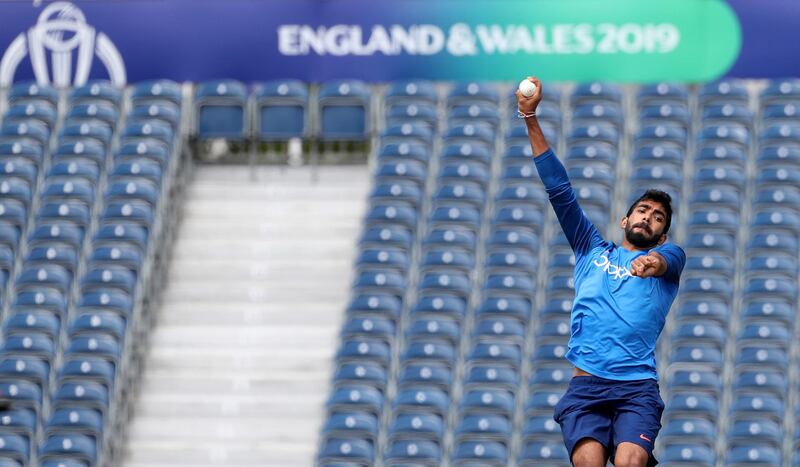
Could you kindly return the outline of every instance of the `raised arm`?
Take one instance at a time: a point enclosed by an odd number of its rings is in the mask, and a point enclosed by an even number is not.
[[[531,97],[526,98],[518,90],[516,94],[519,111],[527,127],[530,143],[533,151],[535,166],[549,196],[550,202],[556,214],[563,231],[576,255],[584,254],[603,242],[602,237],[580,207],[569,180],[566,170],[548,144],[539,125],[535,112],[542,98],[542,89],[541,82],[535,77],[527,78],[536,85],[536,90]]]

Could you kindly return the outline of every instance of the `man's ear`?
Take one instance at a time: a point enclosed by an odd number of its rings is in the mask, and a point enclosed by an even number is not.
[[[667,234],[662,234],[657,244],[658,245],[662,245],[668,238]]]
[[[623,217],[620,222],[620,227],[623,229],[627,228],[628,218],[627,216],[625,217]]]

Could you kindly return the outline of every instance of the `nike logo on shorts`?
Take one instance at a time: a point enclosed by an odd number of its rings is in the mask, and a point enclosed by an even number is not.
[[[643,435],[645,434],[641,434],[639,435],[640,439],[647,441],[647,442],[652,443],[652,441],[648,438]]]

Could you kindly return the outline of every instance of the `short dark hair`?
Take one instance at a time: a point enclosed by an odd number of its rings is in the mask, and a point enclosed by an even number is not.
[[[635,207],[642,201],[649,200],[657,202],[663,206],[666,212],[665,226],[662,234],[667,234],[670,228],[671,224],[673,210],[671,205],[672,199],[668,193],[664,191],[656,189],[648,189],[645,193],[638,198],[630,207],[627,212],[626,217],[629,217],[632,213]]]

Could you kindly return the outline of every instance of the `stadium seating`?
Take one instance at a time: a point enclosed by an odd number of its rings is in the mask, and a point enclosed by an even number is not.
[[[374,181],[346,323],[364,319],[375,320],[370,332],[351,333],[351,324],[345,325],[318,458],[322,466],[341,460],[364,466],[378,461],[392,465],[568,465],[568,457],[552,414],[572,372],[564,357],[569,332],[574,256],[559,229],[532,164],[525,128],[517,122],[512,87],[487,83],[390,82],[383,107]],[[797,308],[800,154],[795,108],[799,94],[795,81],[775,81],[762,86],[734,79],[697,86],[662,83],[638,87],[598,83],[548,88],[538,113],[545,135],[566,166],[584,210],[602,232],[618,241],[617,219],[645,188],[658,187],[672,194],[676,215],[670,234],[689,254],[680,290],[657,349],[662,395],[667,404],[655,455],[666,465],[787,465],[798,458],[799,436],[784,429],[783,419],[794,419],[798,391],[789,378],[798,364],[794,338]],[[353,417],[353,431],[330,432],[346,414]],[[363,367],[362,376],[341,377],[355,365]],[[378,424],[365,423],[355,421],[378,414]],[[358,400],[365,403],[346,403],[348,391]],[[344,441],[352,455],[341,454]]]
[[[61,91],[31,83],[16,84],[7,95],[10,106],[3,116],[0,185],[2,248],[0,254],[2,276],[3,342],[0,352],[0,386],[6,407],[2,410],[0,465],[112,465],[127,415],[131,387],[137,377],[143,335],[148,329],[149,302],[161,286],[155,278],[164,266],[160,259],[172,233],[182,140],[178,135],[189,131],[181,125],[182,97],[179,85],[165,81],[142,83],[127,93],[105,81],[93,81],[83,86]]]

